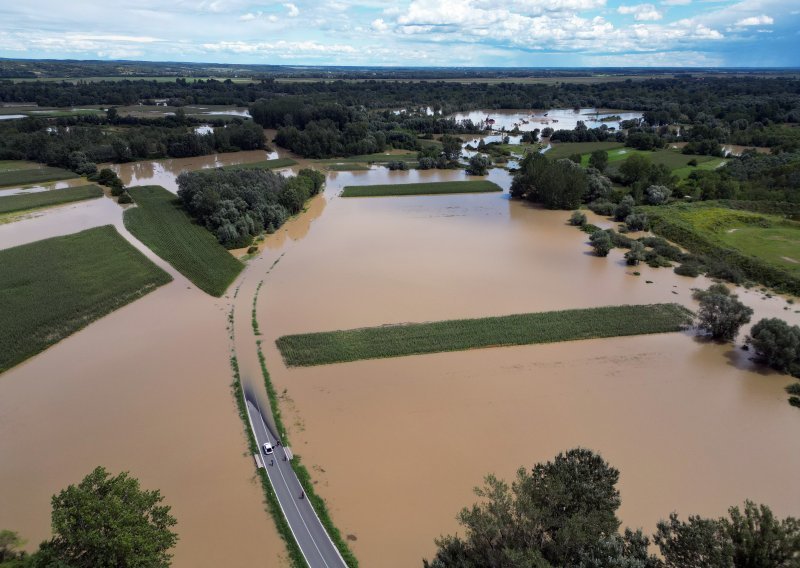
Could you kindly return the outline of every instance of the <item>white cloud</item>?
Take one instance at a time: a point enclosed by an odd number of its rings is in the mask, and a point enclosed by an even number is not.
[[[287,9],[289,18],[290,17],[296,17],[298,16],[300,12],[297,6],[293,3],[284,3],[283,6]]]
[[[618,13],[628,15],[634,15],[634,19],[638,21],[654,21],[659,20],[663,17],[662,13],[658,11],[654,5],[650,4],[640,4],[630,6],[624,5],[618,6]]]
[[[258,15],[251,13],[247,13],[239,17],[240,22],[241,21],[251,21],[256,19]]]
[[[386,31],[389,27],[382,18],[378,18],[372,21],[371,26],[375,31],[381,32]]]
[[[773,18],[764,14],[759,16],[753,16],[742,19],[736,22],[735,26],[747,26],[770,25],[774,23]]]
[[[663,5],[670,6],[687,5],[691,4],[692,0],[662,0],[661,3]]]

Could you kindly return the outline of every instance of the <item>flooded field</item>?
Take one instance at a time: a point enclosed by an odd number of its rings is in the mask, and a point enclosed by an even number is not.
[[[489,471],[510,479],[518,466],[531,466],[575,445],[595,449],[622,471],[623,523],[652,532],[657,521],[675,509],[685,514],[719,515],[746,498],[770,504],[781,515],[800,513],[800,496],[792,489],[800,470],[800,441],[796,437],[797,411],[788,405],[783,388],[791,379],[752,367],[745,351],[698,341],[688,333],[470,351],[287,370],[273,344],[277,336],[292,333],[624,303],[679,302],[696,309],[690,288],[710,284],[706,279],[684,279],[667,270],[641,267],[636,278],[617,250],[607,260],[590,256],[585,235],[564,223],[569,213],[540,210],[493,195],[355,199],[337,198],[339,188],[348,184],[457,179],[461,172],[390,172],[379,170],[330,175],[324,214],[314,222],[305,238],[268,251],[250,266],[251,278],[284,254],[261,288],[258,310],[270,372],[283,401],[295,450],[311,465],[341,530],[358,538],[351,545],[364,565],[409,566],[434,553],[433,538],[456,530],[455,513],[475,500],[470,491]],[[742,291],[743,300],[756,309],[756,318],[772,316],[800,323],[783,299]],[[494,169],[493,181],[508,186],[507,175]]]
[[[450,117],[460,120],[470,119],[477,124],[489,118],[494,121],[491,125],[494,130],[511,130],[516,126],[522,131],[551,127],[555,130],[573,130],[579,121],[583,121],[588,128],[596,128],[604,124],[610,128],[619,129],[620,120],[638,119],[642,117],[642,113],[590,108],[575,109],[523,110],[500,109],[496,110],[479,110],[467,112],[455,113]]]
[[[434,552],[433,538],[456,530],[457,510],[475,501],[470,490],[490,471],[504,477],[574,446],[592,447],[621,470],[622,522],[652,532],[658,519],[671,513],[717,515],[746,498],[769,504],[778,515],[800,515],[798,412],[786,403],[786,377],[754,368],[743,350],[698,341],[688,333],[478,350],[287,370],[273,344],[280,335],[412,321],[425,321],[628,303],[679,302],[695,309],[690,288],[708,286],[708,280],[681,278],[668,269],[637,268],[642,276],[634,276],[617,249],[606,260],[590,256],[585,234],[566,224],[569,212],[546,211],[493,194],[347,199],[338,196],[343,186],[467,179],[463,171],[374,170],[328,173],[327,191],[266,241],[240,277],[238,296],[215,299],[203,294],[173,270],[174,282],[110,315],[0,377],[0,485],[15,491],[3,491],[0,528],[14,528],[34,546],[49,535],[50,496],[101,464],[114,471],[128,470],[148,488],[159,488],[173,508],[181,538],[175,552],[175,567],[263,564],[280,567],[283,548],[264,506],[231,392],[226,316],[233,301],[236,309],[236,349],[245,382],[262,385],[250,320],[253,293],[263,279],[257,310],[268,365],[278,391],[295,452],[302,455],[343,534],[356,538],[350,543],[363,566],[417,566]],[[0,228],[0,249],[111,222],[123,231],[121,209],[107,197],[46,211]],[[113,166],[126,185],[158,184],[176,192],[175,176],[182,171],[276,158],[262,151]],[[754,321],[769,315],[800,323],[784,299],[740,290],[743,300],[756,310]],[[509,172],[493,169],[487,178],[508,189]]]

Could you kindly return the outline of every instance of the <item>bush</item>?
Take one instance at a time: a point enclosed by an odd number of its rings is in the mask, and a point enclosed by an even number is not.
[[[469,160],[469,164],[465,171],[470,175],[479,176],[484,176],[488,173],[488,169],[491,164],[490,160],[487,156],[480,154],[474,154]]]
[[[587,206],[590,210],[599,215],[608,216],[613,216],[615,208],[615,204],[609,201],[601,199],[592,202]]]
[[[644,259],[645,251],[644,246],[638,242],[633,242],[631,248],[629,251],[625,253],[624,257],[627,265],[631,266],[635,266],[639,264]]]
[[[118,203],[121,204],[128,204],[133,203],[133,200],[127,191],[124,191],[118,198]]]
[[[765,318],[756,323],[753,327],[747,341],[753,348],[759,360],[765,364],[780,371],[796,371],[800,354],[800,329],[796,326],[791,326],[784,321],[777,318]]]
[[[700,309],[698,313],[698,328],[715,339],[727,341],[733,341],[738,333],[741,326],[749,322],[754,311],[737,300],[737,296],[731,293],[726,286],[719,284],[713,284],[706,291],[698,290],[694,293],[694,298],[700,301]]]
[[[645,189],[645,201],[651,205],[660,205],[666,202],[670,198],[672,191],[668,187],[661,185],[651,185]]]
[[[587,219],[585,214],[579,211],[574,211],[571,216],[569,220],[569,224],[574,226],[578,226],[582,227],[587,223]]]
[[[626,195],[614,209],[613,215],[615,221],[623,221],[632,213],[635,204],[634,199],[630,195]]]
[[[700,272],[699,266],[695,263],[684,263],[674,268],[674,272],[679,275],[689,277],[695,277],[699,276]]]
[[[387,163],[387,167],[389,170],[396,171],[394,170],[404,171],[408,169],[407,165],[405,161],[391,161]]]
[[[633,231],[643,231],[649,229],[649,221],[647,215],[643,213],[632,213],[625,218],[625,222],[628,230]]]
[[[600,231],[593,233],[590,237],[590,241],[591,245],[594,249],[596,256],[601,257],[606,257],[612,248],[614,248],[609,233],[605,231]]]

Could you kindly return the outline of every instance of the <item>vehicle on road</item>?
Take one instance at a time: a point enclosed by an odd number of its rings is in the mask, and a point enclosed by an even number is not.
[[[263,444],[263,448],[265,455],[269,455],[273,454],[273,448],[270,442],[267,442]]]

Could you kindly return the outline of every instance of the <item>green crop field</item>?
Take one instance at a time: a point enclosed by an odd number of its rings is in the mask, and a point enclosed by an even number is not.
[[[30,167],[23,169],[14,169],[13,162],[3,162],[3,164],[9,164],[0,170],[0,187],[19,186],[61,180],[79,177],[78,175],[70,171],[59,168],[42,166],[35,164],[34,167]],[[26,164],[31,165],[31,162],[19,162],[21,165]]]
[[[325,165],[325,169],[329,171],[365,171],[370,169],[369,165],[365,163],[344,163],[342,164],[329,164]]]
[[[124,216],[125,227],[137,238],[202,290],[214,296],[221,296],[243,268],[243,264],[224,249],[209,231],[192,221],[182,208],[176,196],[160,186],[130,187],[129,192],[138,207],[126,209]]]
[[[597,150],[604,150],[609,152],[614,149],[624,147],[623,143],[615,142],[588,142],[566,143],[556,143],[551,145],[553,146],[543,154],[549,158],[556,159],[567,158],[574,154],[588,155]]]
[[[47,239],[0,251],[0,330],[0,373],[47,348],[99,318],[171,281],[171,277],[149,260],[109,225],[65,236]],[[110,344],[98,348],[111,348]]]
[[[274,169],[292,166],[297,164],[297,161],[290,158],[280,158],[268,160],[225,166],[221,169],[230,170],[255,169]]]
[[[385,153],[380,153],[361,155],[331,159],[315,160],[323,164],[333,164],[359,162],[362,163],[386,163],[392,161],[404,161],[413,160],[415,163],[417,159],[417,152],[406,152],[389,154]]]
[[[103,193],[102,189],[94,184],[69,188],[0,197],[0,215],[15,212],[42,208],[62,204],[101,197]]]
[[[471,180],[469,181],[458,181],[379,185],[353,186],[345,186],[342,193],[342,197],[368,197],[391,196],[428,195],[440,194],[497,192],[503,190],[496,184],[487,180]]]
[[[0,173],[12,171],[27,170],[42,168],[42,165],[37,163],[21,160],[0,160]]]
[[[359,329],[283,336],[275,342],[288,366],[307,366],[370,359],[463,350],[489,347],[533,344],[585,339],[671,332],[678,331],[691,320],[691,312],[677,304],[651,304],[601,307],[426,323],[383,326]]]

